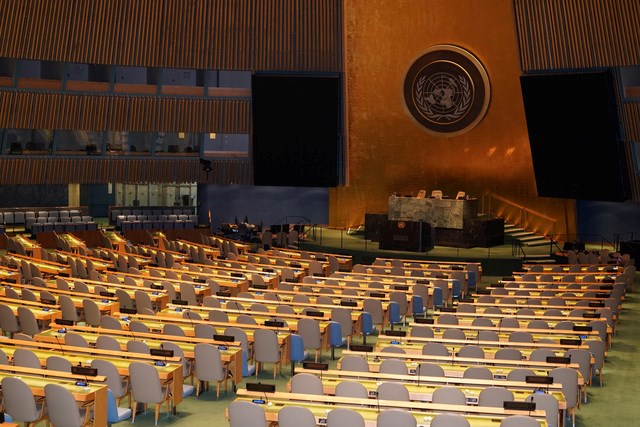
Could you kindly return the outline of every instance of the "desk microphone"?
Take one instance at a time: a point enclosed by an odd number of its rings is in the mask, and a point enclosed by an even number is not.
[[[79,361],[77,366],[71,368],[71,373],[77,375],[83,375],[85,379],[84,381],[76,381],[75,384],[79,386],[86,387],[88,384],[88,378],[86,368],[82,368],[82,363],[83,362]]]
[[[133,331],[133,328],[132,330],[130,325],[128,326],[130,327],[129,331],[132,336],[133,339],[136,340],[137,340],[137,336],[136,338]]]
[[[57,335],[54,336],[57,342],[57,344],[58,344],[63,355],[66,355],[64,351],[63,347]]]
[[[263,393],[264,399],[266,405],[269,406],[269,402],[267,393],[264,387],[260,387],[260,389]],[[262,386],[262,383],[260,382],[257,383],[259,384],[257,385]]]
[[[167,354],[165,353],[163,354],[164,360],[164,366],[166,366],[168,365],[167,360]],[[160,349],[164,351],[164,343],[161,343],[160,345]]]
[[[377,413],[380,413],[379,395],[379,393],[376,389],[376,399],[377,409]]]
[[[184,314],[188,320],[195,334],[195,326],[191,317],[192,310],[187,310]]]

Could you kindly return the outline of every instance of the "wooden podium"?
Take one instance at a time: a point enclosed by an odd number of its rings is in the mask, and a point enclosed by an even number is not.
[[[425,222],[388,220],[381,223],[379,248],[383,250],[393,250],[417,252],[426,252],[432,249],[434,241],[432,237],[432,229],[430,224]]]

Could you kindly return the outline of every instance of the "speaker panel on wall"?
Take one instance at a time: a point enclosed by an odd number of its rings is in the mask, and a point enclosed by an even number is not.
[[[628,188],[628,178],[623,144],[621,142],[613,76],[610,70],[594,72],[530,75],[520,76],[521,85],[538,196],[588,200],[621,201],[627,200]]]
[[[341,82],[339,76],[307,76],[253,75],[252,82],[253,147],[254,184],[270,186],[319,187],[334,187],[338,185],[339,145],[341,138]]]

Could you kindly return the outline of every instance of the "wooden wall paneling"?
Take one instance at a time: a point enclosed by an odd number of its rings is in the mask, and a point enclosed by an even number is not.
[[[172,50],[174,57],[168,62],[175,63],[178,68],[189,68],[194,67],[186,59],[187,52],[190,50],[189,35],[195,30],[191,18],[192,8],[195,4],[191,3],[189,8],[185,8],[183,3],[179,4],[176,0],[169,0],[169,2],[178,13],[173,14],[173,23],[174,27],[172,29],[175,37],[174,46]]]
[[[192,0],[186,7],[184,0],[113,0],[108,2],[93,0],[60,0],[45,2],[26,0],[4,1],[0,2],[0,11],[3,22],[0,28],[0,56],[33,59],[87,63],[157,67],[244,70],[341,70],[341,0],[318,0],[311,2],[303,0],[241,0]]]
[[[624,21],[619,27],[622,32],[622,40],[626,43],[627,47],[624,58],[631,57],[640,51],[640,41],[635,35],[634,28],[627,27],[627,25],[640,25],[640,5],[636,2],[621,2],[620,4],[624,9],[620,12],[618,16],[621,16]]]
[[[20,58],[34,58],[35,56],[33,52],[33,46],[37,45],[42,32],[35,33],[33,30],[35,20],[35,25],[36,27],[39,15],[38,11],[39,9],[38,2],[27,2],[28,9],[25,17],[29,18],[25,20],[26,26],[22,35],[25,38],[25,42],[18,54]]]
[[[532,58],[531,52],[532,46],[527,42],[530,38],[530,34],[531,29],[525,25],[526,20],[525,16],[527,12],[523,7],[518,7],[518,3],[523,0],[516,0],[515,14],[517,27],[520,30],[516,32],[518,39],[518,44],[520,56],[521,69],[525,70],[529,68]]]
[[[21,128],[25,128],[27,124],[27,117],[33,117],[34,125],[39,127],[41,118],[34,115],[33,102],[35,97],[33,93],[29,92],[25,94],[15,92],[16,102],[22,107],[18,114],[14,115],[14,120],[13,127]],[[24,99],[24,103],[19,101],[21,101]],[[23,99],[17,99],[22,97]],[[19,95],[24,95],[23,97]]]
[[[109,37],[107,38],[108,42],[103,56],[101,62],[108,63],[116,63],[118,51],[122,47],[118,42],[119,36],[122,34],[124,26],[128,21],[129,17],[125,17],[124,14],[127,9],[125,0],[112,0],[111,3],[114,7],[110,8],[105,6],[109,3],[104,3],[106,12],[109,16],[109,22],[107,25],[111,32]]]
[[[26,165],[27,159],[16,159],[17,166],[18,172],[15,178],[20,177],[25,181],[28,179],[28,175],[26,175]],[[21,183],[17,179],[13,181],[14,184],[18,184]]]
[[[194,132],[249,133],[250,103],[248,99],[219,98],[214,99],[136,96],[128,95],[107,95],[72,93],[58,93],[10,90],[0,90],[0,127],[10,128],[63,129],[77,129],[97,131],[110,130],[121,130],[151,132],[157,130],[168,132]]]
[[[123,7],[124,11],[119,20],[121,24],[119,29],[117,46],[115,53],[114,63],[124,64],[128,64],[128,61],[133,44],[132,24],[135,22],[138,14],[137,10],[140,6],[140,2],[124,2]]]
[[[90,1],[78,2],[75,7],[74,16],[74,21],[72,27],[70,36],[68,56],[70,60],[80,62],[79,58],[85,58],[92,63],[96,63],[95,59],[96,45],[93,15],[94,8],[97,6],[95,1]],[[102,37],[108,37],[107,33],[102,33]],[[93,48],[88,49],[89,45]]]
[[[13,91],[3,92],[11,101],[11,110],[7,116],[7,121],[4,127],[11,128],[15,128],[21,118],[22,117],[26,107],[24,103],[19,103],[17,98],[17,92]]]
[[[169,0],[165,0],[163,3],[163,12],[160,18],[160,40],[163,54],[161,58],[163,64],[175,64],[175,54],[177,47],[179,29],[177,27],[176,16],[183,11],[177,11],[175,1]]]
[[[0,17],[2,17],[3,25],[0,25],[0,55],[6,57],[16,57],[18,54],[18,46],[24,39],[21,37],[22,33],[22,25],[24,21],[25,5],[23,1],[16,1],[4,0],[0,2]]]
[[[144,113],[146,106],[154,101],[152,98],[126,96],[123,101],[128,105],[128,113],[126,118],[126,122],[123,122],[123,129],[130,129],[140,131],[146,131],[146,122]]]
[[[604,22],[605,20],[603,16],[604,12],[602,8],[602,4],[598,2],[594,2],[591,6],[593,12],[589,17],[589,27],[597,30],[592,32],[594,39],[594,47],[593,51],[595,55],[595,64],[613,64],[610,55],[615,47],[611,46],[611,48],[605,48],[607,35],[602,31]]]
[[[522,0],[514,0],[514,4],[522,68],[528,70],[586,68],[635,65],[640,54],[640,4],[623,0],[544,0],[533,2]]]
[[[14,97],[12,96],[12,92],[4,92],[0,91],[0,123],[5,123],[9,124],[13,121],[11,116],[13,111],[14,111],[13,106],[13,101]]]
[[[552,64],[561,64],[560,51],[560,47],[563,41],[564,36],[563,32],[557,31],[550,35],[551,40],[550,41],[552,48],[553,54],[551,58]],[[563,21],[556,3],[548,5],[549,9],[550,21],[550,26],[553,28],[563,28]]]

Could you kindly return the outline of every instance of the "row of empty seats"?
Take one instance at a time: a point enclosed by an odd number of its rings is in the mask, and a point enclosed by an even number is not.
[[[145,215],[119,215],[116,219],[116,226],[123,231],[130,230],[138,230],[145,229],[149,230],[154,229],[194,229],[198,221],[198,215],[166,215],[162,214],[157,216],[153,215],[149,216]]]
[[[142,215],[146,216],[173,215],[193,215],[194,213],[193,208],[175,208],[153,209],[130,209],[125,208],[121,209],[111,209],[110,214],[110,222],[115,223],[118,216],[125,215],[123,216],[133,215],[138,216]]]
[[[0,212],[0,222],[6,225],[30,225],[36,222],[37,219],[44,218],[46,222],[71,222],[71,218],[78,217],[83,217],[82,212],[77,209],[59,209],[55,210],[43,210],[37,211],[33,210],[23,211],[8,211]],[[50,221],[49,218],[55,219]]]

